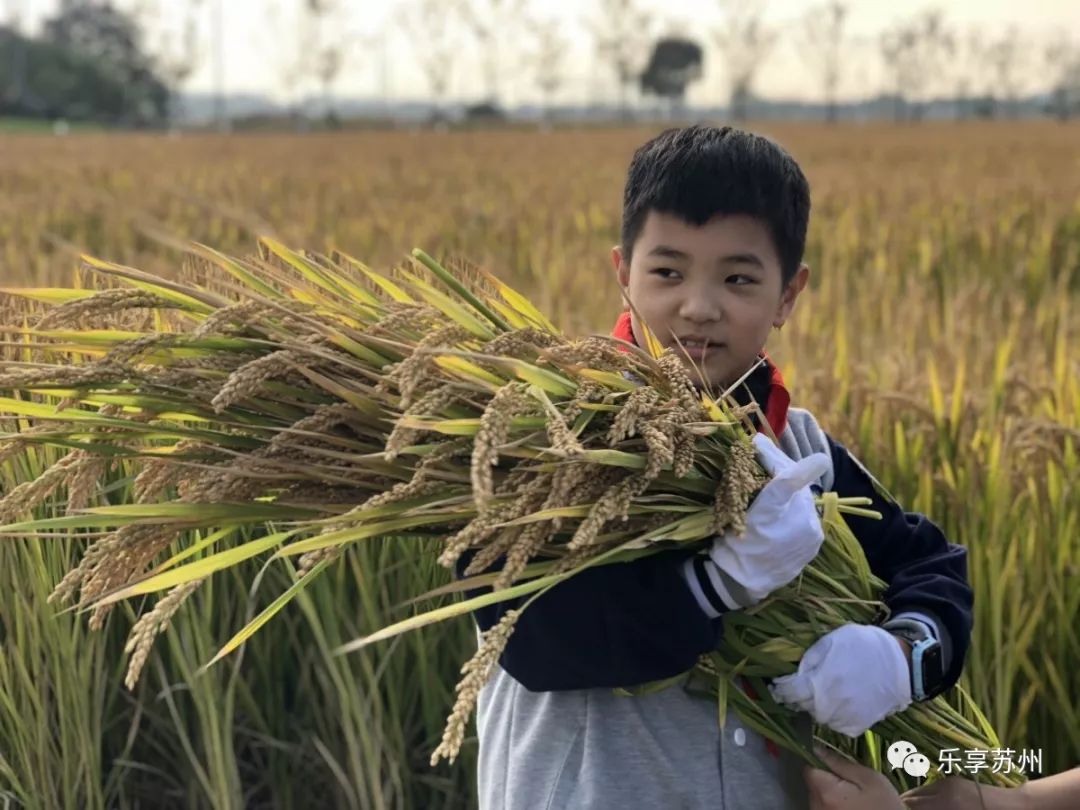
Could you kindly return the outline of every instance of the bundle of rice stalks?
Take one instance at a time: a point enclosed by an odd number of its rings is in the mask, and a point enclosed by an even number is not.
[[[492,592],[423,613],[344,646],[344,652],[505,599],[530,596],[488,633],[465,668],[443,740],[431,759],[455,758],[475,701],[522,612],[546,590],[592,565],[614,564],[679,544],[705,544],[718,532],[741,529],[747,506],[766,478],[753,453],[751,412],[721,393],[696,392],[680,359],[649,336],[647,351],[606,336],[568,338],[520,294],[478,268],[448,270],[417,249],[407,265],[383,274],[344,254],[303,254],[264,238],[256,255],[236,259],[196,245],[195,258],[215,287],[171,281],[86,257],[87,267],[123,285],[109,290],[33,289],[9,291],[53,306],[35,325],[9,329],[24,358],[0,365],[0,414],[15,426],[0,438],[0,453],[11,455],[48,443],[71,451],[37,479],[19,486],[0,500],[0,532],[101,531],[50,597],[90,612],[91,626],[100,627],[113,604],[133,596],[165,592],[130,630],[128,684],[134,686],[155,637],[195,589],[217,571],[260,556],[295,559],[295,583],[226,643],[208,665],[234,651],[356,542],[406,537],[449,568],[467,550],[476,550],[464,580],[423,596],[490,585]],[[725,643],[697,665],[724,715],[728,704],[750,725],[819,766],[824,764],[791,732],[792,712],[768,699],[767,680],[793,671],[806,648],[834,626],[880,618],[883,583],[875,579],[840,513],[866,514],[863,502],[826,493],[821,502],[827,542],[801,578],[754,608],[725,617]],[[958,691],[956,709],[943,697],[887,719],[872,730],[886,740],[904,738],[925,751],[949,743],[968,748],[1000,748],[992,728]],[[135,308],[154,314],[153,332],[69,327]],[[90,506],[102,469],[116,464],[125,476],[124,503]],[[822,730],[822,736],[867,763],[879,765],[878,736],[857,744]],[[11,523],[64,488],[67,514]],[[1020,776],[995,772],[989,778],[1006,785]],[[749,685],[762,697],[753,700],[733,684]],[[500,570],[472,577],[502,558]]]

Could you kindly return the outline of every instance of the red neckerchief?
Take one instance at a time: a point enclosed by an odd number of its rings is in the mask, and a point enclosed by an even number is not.
[[[791,398],[789,392],[786,388],[780,371],[763,350],[762,354],[770,371],[770,379],[767,400],[765,404],[765,416],[770,426],[778,438],[783,432],[787,423],[787,414]],[[612,331],[612,336],[636,345],[632,330],[630,311],[625,311],[620,314]]]

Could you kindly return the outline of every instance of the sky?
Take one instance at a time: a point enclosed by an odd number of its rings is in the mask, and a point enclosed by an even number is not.
[[[121,8],[144,3],[156,30],[153,49],[179,51],[185,9],[197,4],[199,64],[184,89],[206,93],[215,87],[213,21],[219,3],[224,37],[223,82],[226,93],[260,93],[280,102],[318,90],[314,80],[300,79],[297,12],[303,0],[113,0]],[[976,28],[996,37],[1015,25],[1024,37],[1023,56],[1027,61],[1022,90],[1041,90],[1048,83],[1041,62],[1042,44],[1055,33],[1072,32],[1080,50],[1080,0],[950,0],[936,3],[923,0],[850,0],[843,77],[839,90],[841,98],[865,97],[883,91],[886,80],[876,46],[878,33],[900,19],[927,8],[943,8],[947,20],[961,32]],[[415,53],[424,45],[409,37],[397,22],[412,0],[341,0],[344,10],[327,34],[348,41],[346,62],[333,89],[334,95],[396,102],[427,99],[431,93]],[[611,70],[598,58],[586,21],[597,18],[600,0],[525,0],[533,16],[558,21],[567,46],[559,63],[565,81],[553,99],[559,103],[611,102],[618,96]],[[765,0],[765,20],[779,29],[781,36],[761,65],[753,86],[756,93],[771,98],[820,100],[820,83],[797,42],[801,19],[818,5],[815,0]],[[720,0],[638,0],[638,6],[652,13],[657,31],[689,33],[705,47],[705,74],[687,93],[690,104],[723,103],[727,93],[727,77],[710,36],[720,20]],[[513,68],[512,58],[528,52],[533,39],[525,32],[504,38],[500,90],[503,101],[512,105],[540,100],[531,70]],[[479,100],[484,92],[480,62],[467,34],[460,34],[461,52],[448,66],[450,99]],[[55,10],[59,0],[0,0],[0,20],[18,11],[30,31]],[[493,0],[472,0],[490,6]]]

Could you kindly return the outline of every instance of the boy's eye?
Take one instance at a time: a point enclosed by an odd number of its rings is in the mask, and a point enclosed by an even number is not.
[[[754,277],[744,274],[733,274],[727,277],[726,281],[737,286],[743,286],[758,283]],[[678,271],[668,268],[656,268],[650,271],[653,274],[658,276],[663,279],[668,280],[678,276]]]

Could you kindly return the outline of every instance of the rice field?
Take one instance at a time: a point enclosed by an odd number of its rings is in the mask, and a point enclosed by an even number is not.
[[[1010,748],[1043,748],[1043,770],[1057,771],[1080,761],[1080,589],[1076,588],[1080,552],[1080,128],[1049,124],[761,128],[791,149],[810,179],[814,200],[808,256],[814,274],[794,318],[767,348],[784,370],[795,404],[809,408],[910,509],[926,512],[970,552],[970,575],[976,591],[975,638],[964,682]],[[468,738],[456,765],[428,768],[427,758],[441,734],[461,662],[476,642],[469,622],[438,626],[392,640],[393,654],[332,657],[331,649],[399,616],[397,602],[447,578],[433,560],[421,571],[393,544],[357,546],[234,657],[198,676],[196,672],[232,633],[288,585],[274,569],[231,572],[199,588],[155,646],[136,691],[126,691],[121,648],[140,603],[113,612],[102,632],[90,632],[84,616],[58,612],[44,601],[78,550],[60,536],[43,542],[0,538],[0,797],[31,807],[234,807],[471,808],[476,739]],[[183,258],[191,239],[230,253],[251,252],[257,235],[272,235],[293,247],[341,250],[379,267],[398,261],[414,246],[478,261],[520,289],[570,333],[607,332],[621,305],[608,254],[618,238],[624,172],[632,151],[656,130],[598,129],[546,133],[388,133],[349,135],[200,137],[104,136],[0,138],[0,275],[4,286],[48,286],[90,281],[77,267],[80,253],[190,280],[202,271]],[[55,456],[0,460],[0,493],[36,476]],[[0,294],[0,324],[20,325],[27,305]],[[231,576],[260,583],[245,600]]]

